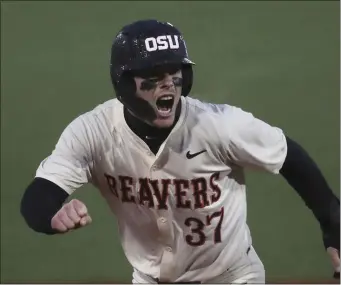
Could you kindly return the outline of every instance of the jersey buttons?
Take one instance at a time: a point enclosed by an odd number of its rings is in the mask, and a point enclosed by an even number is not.
[[[168,246],[168,247],[165,248],[166,251],[171,252],[172,252],[172,248]]]
[[[162,217],[159,219],[161,223],[165,223],[167,221],[166,218]]]

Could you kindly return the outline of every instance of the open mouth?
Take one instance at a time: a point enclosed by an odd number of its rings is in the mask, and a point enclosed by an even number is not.
[[[160,114],[166,115],[170,113],[172,110],[172,109],[174,102],[174,96],[172,95],[164,95],[157,99],[156,104],[158,110]]]

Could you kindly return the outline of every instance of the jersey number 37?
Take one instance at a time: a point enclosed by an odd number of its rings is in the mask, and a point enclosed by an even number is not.
[[[210,226],[213,219],[219,219],[219,220],[214,230],[214,234],[213,239],[215,244],[221,242],[221,227],[224,216],[224,209],[223,207],[219,210],[221,211],[216,212],[211,215],[207,215],[206,217],[206,221],[203,221],[197,218],[191,217],[187,218],[185,221],[185,225],[191,228],[191,234],[186,235],[185,239],[188,244],[192,246],[200,246],[204,244],[206,242],[207,238],[205,234],[205,228],[206,226]]]

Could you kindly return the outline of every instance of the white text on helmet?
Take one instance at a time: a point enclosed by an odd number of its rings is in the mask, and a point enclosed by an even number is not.
[[[153,51],[160,50],[173,49],[177,49],[179,48],[179,44],[178,35],[172,35],[174,36],[168,35],[162,35],[155,38],[153,37],[146,38],[145,41],[146,50],[150,52]]]

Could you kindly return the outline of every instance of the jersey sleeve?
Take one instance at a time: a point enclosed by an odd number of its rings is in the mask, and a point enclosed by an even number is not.
[[[70,123],[63,131],[54,149],[50,155],[41,162],[36,172],[36,177],[40,177],[48,180],[56,184],[63,189],[69,194],[71,194],[78,188],[85,184],[89,183],[91,179],[91,163],[92,165],[91,146],[89,136],[89,131],[81,116],[79,116]]]
[[[236,107],[231,107],[226,111],[224,121],[227,126],[223,140],[224,140],[224,150],[227,157],[233,163],[242,167],[268,171],[271,173],[278,174],[285,160],[287,152],[287,147],[286,138],[283,132],[280,128],[271,125],[255,117],[250,113]]]

